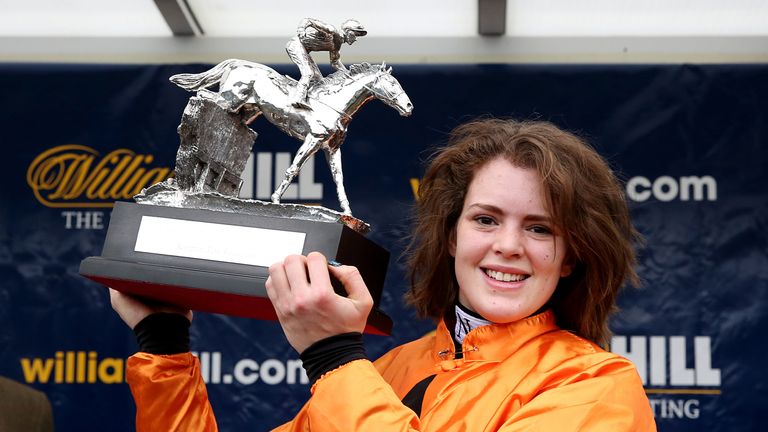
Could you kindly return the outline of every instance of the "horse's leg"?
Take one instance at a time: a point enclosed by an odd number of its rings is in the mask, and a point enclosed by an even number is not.
[[[271,199],[273,203],[279,203],[284,192],[285,192],[308,158],[314,155],[318,148],[320,142],[319,138],[312,136],[312,134],[308,134],[305,138],[304,142],[297,152],[290,167],[286,170],[283,181],[281,183],[272,194]]]
[[[326,155],[333,178],[336,185],[338,199],[342,210],[345,215],[352,215],[351,209],[349,203],[345,190],[343,182],[343,177],[340,148],[334,149],[326,149]]]

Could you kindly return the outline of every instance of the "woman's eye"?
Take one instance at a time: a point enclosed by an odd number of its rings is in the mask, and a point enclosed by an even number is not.
[[[495,220],[492,218],[488,216],[479,216],[475,218],[475,221],[482,225],[491,225],[495,224]]]
[[[530,231],[537,234],[551,234],[552,230],[546,226],[540,225],[534,225],[529,228],[529,232]]]

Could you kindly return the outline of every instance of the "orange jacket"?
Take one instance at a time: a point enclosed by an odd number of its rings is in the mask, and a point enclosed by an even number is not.
[[[214,432],[218,430],[211,406],[208,399],[206,387],[202,377],[198,358],[189,353],[170,355],[156,355],[140,352],[128,358],[126,370],[126,379],[129,385],[137,407],[136,432],[165,431]]]
[[[463,345],[464,359],[451,360],[454,345],[445,324],[441,322],[436,332],[413,342],[395,348],[373,364],[366,360],[354,361],[325,374],[312,388],[312,397],[292,421],[276,429],[280,431],[548,431],[655,431],[655,425],[651,409],[636,371],[631,362],[557,327],[551,311],[510,324],[479,327],[468,334]],[[164,357],[138,353],[128,363],[128,378],[135,396],[151,384],[151,401],[137,402],[137,426],[146,424],[149,430],[174,430],[158,426],[157,419],[173,420],[184,415],[201,430],[216,425],[206,399],[189,396],[192,403],[171,409],[163,394],[170,390],[177,398],[183,387],[206,394],[199,373],[185,372],[184,385],[172,384],[160,391],[146,380],[151,375],[166,375],[160,363],[182,355]],[[420,418],[400,401],[414,385],[430,375],[437,375],[425,392]],[[139,363],[135,357],[145,358],[147,363]],[[145,410],[147,405],[155,407],[153,412]]]

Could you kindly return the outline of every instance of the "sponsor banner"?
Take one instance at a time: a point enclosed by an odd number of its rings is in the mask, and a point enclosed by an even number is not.
[[[448,131],[461,122],[483,115],[548,120],[587,138],[608,159],[625,182],[634,220],[647,241],[639,256],[643,288],[622,294],[610,349],[632,360],[638,369],[661,431],[750,431],[760,424],[768,376],[761,370],[767,356],[761,331],[768,326],[768,194],[763,190],[768,181],[768,121],[768,65],[647,65],[643,66],[479,65],[394,66],[394,73],[416,106],[413,116],[407,119],[375,100],[356,113],[342,150],[346,185],[353,213],[373,226],[370,237],[393,252],[381,307],[396,321],[392,337],[365,336],[369,355],[373,358],[434,328],[429,321],[417,319],[401,299],[408,285],[401,256],[409,229],[408,221],[426,155],[444,142]],[[57,430],[133,430],[135,410],[125,379],[125,361],[137,348],[132,334],[111,309],[106,289],[77,275],[80,260],[100,253],[114,200],[128,200],[144,187],[171,176],[179,141],[176,130],[189,94],[167,81],[172,74],[207,70],[211,65],[0,65],[4,93],[0,107],[1,147],[5,160],[0,175],[0,374],[44,391],[52,401]],[[309,387],[297,355],[286,342],[277,323],[196,313],[191,338],[221,430],[266,430],[290,419],[309,396]],[[259,134],[244,173],[243,198],[268,199],[301,144],[260,118],[251,125]],[[285,201],[338,207],[335,188],[323,155],[310,160],[284,195]],[[294,68],[283,65],[277,71],[296,76]]]
[[[97,383],[112,384],[124,383],[125,359],[112,357],[100,358],[97,351],[57,351],[52,358],[21,358],[20,361],[24,382],[44,384],[93,384]],[[235,362],[230,373],[222,372],[222,352],[198,352],[194,351],[193,355],[197,356],[200,362],[201,373],[205,382],[211,384],[231,384],[235,383],[250,385],[260,380],[268,385],[289,384],[309,384],[300,360],[296,359],[283,360],[272,358],[260,361],[248,358],[240,359]]]

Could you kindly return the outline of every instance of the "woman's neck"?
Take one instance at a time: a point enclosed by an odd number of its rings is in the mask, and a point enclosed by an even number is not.
[[[476,328],[482,326],[492,324],[492,322],[486,320],[476,313],[457,302],[455,306],[455,313],[456,319],[454,329],[454,340],[461,346],[467,334]]]

